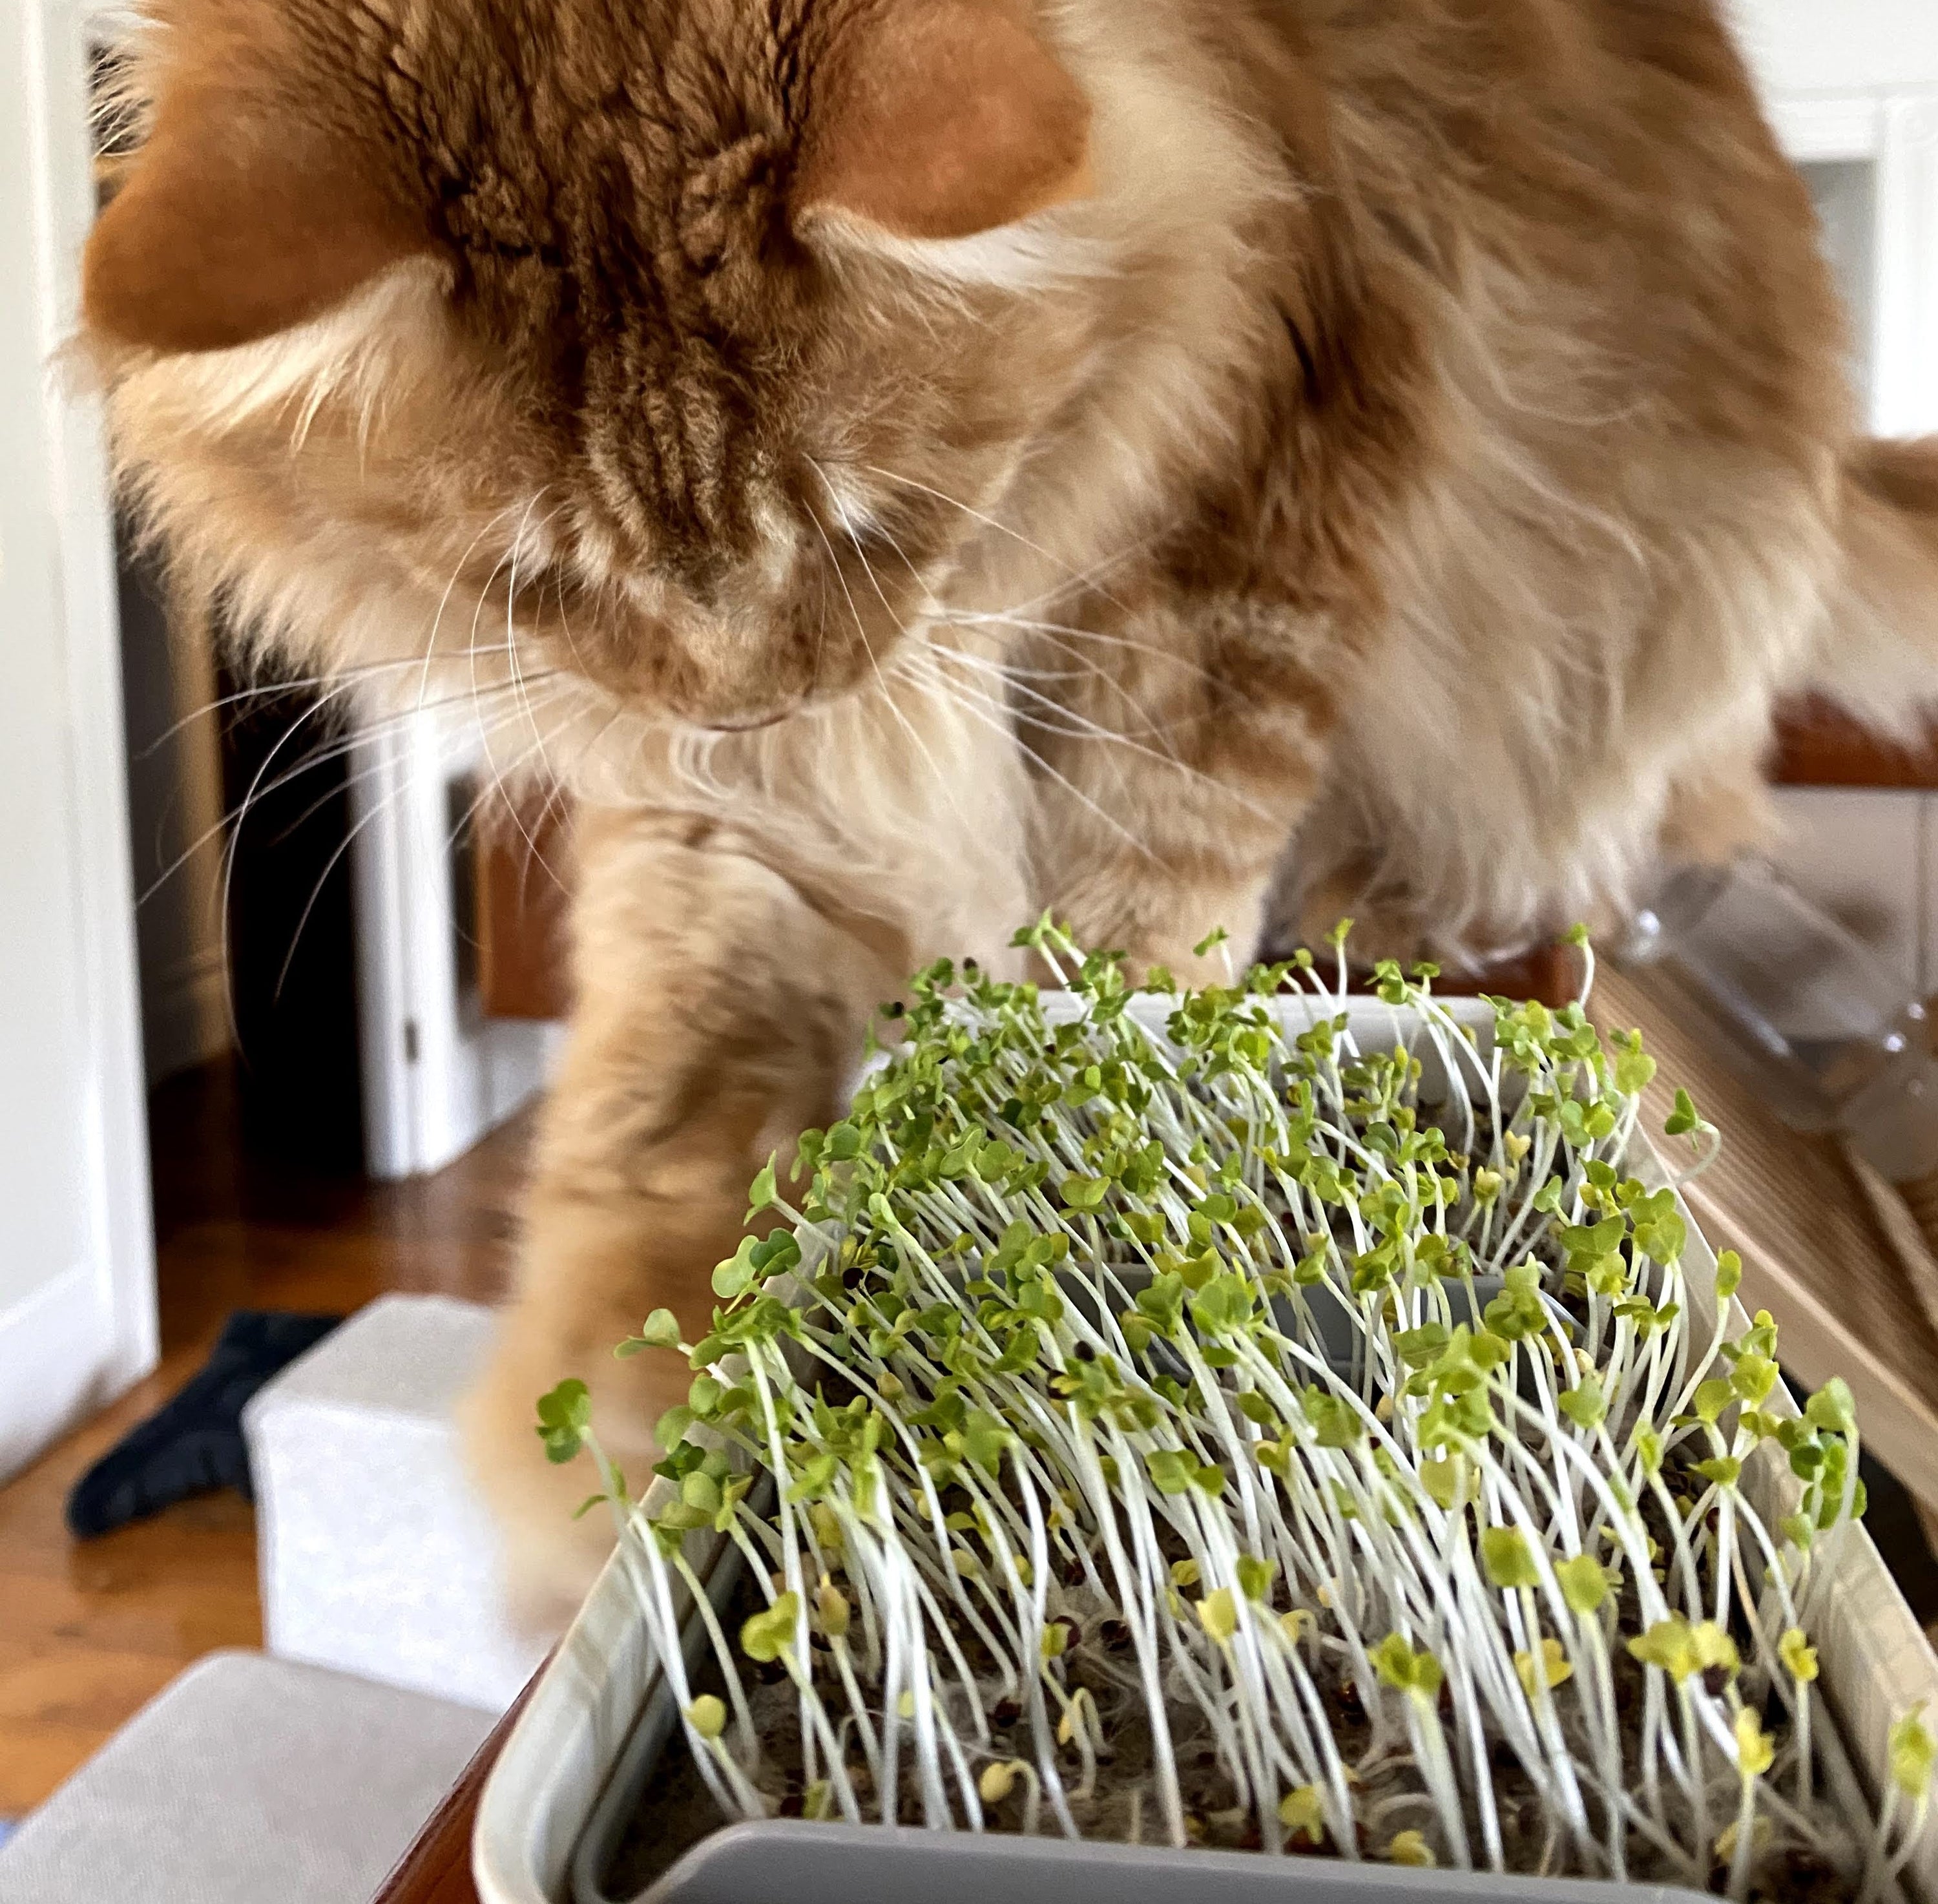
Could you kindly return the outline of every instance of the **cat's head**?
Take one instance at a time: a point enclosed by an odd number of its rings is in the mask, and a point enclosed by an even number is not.
[[[122,466],[181,558],[305,665],[410,677],[414,665],[571,674],[619,706],[700,728],[755,726],[855,687],[887,658],[1083,359],[1083,327],[1036,293],[1074,265],[1088,181],[1087,101],[1023,0],[148,0],[131,65],[141,140],[90,242],[85,272],[86,342],[106,378]]]

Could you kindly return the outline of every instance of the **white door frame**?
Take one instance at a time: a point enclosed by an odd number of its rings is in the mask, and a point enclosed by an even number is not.
[[[0,642],[57,642],[68,781],[65,793],[82,1063],[82,1128],[72,1133],[87,1188],[80,1258],[0,1322],[0,1480],[153,1368],[158,1349],[141,1028],[127,823],[120,662],[112,522],[97,406],[68,391],[53,360],[77,321],[80,251],[94,212],[94,192],[85,0],[16,0],[0,8],[0,335],[14,364],[4,412],[18,419],[0,477],[13,495],[14,535],[0,561],[40,570],[31,590],[35,625],[0,629]]]
[[[1938,431],[1938,86],[1920,85],[1830,93],[1778,93],[1768,102],[1772,122],[1788,154],[1798,163],[1861,163],[1872,169],[1873,210],[1870,427],[1879,436],[1915,436]]]

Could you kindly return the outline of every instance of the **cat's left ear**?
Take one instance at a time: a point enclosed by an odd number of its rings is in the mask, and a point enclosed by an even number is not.
[[[430,248],[426,231],[382,182],[367,156],[287,114],[276,116],[239,90],[178,80],[162,96],[152,132],[91,234],[84,258],[83,313],[90,330],[112,342],[169,353],[220,349],[269,337],[330,312],[394,264]]]
[[[805,239],[825,236],[900,252],[980,238],[1090,193],[1089,104],[1074,80],[1007,0],[892,0],[843,29],[814,70],[810,117],[792,199],[794,227]]]

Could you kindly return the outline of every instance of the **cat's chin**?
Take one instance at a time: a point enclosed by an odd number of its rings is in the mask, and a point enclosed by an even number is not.
[[[736,734],[756,731],[777,725],[798,711],[803,703],[797,701],[779,708],[748,715],[720,717],[692,721],[691,724],[703,731],[715,734]]]

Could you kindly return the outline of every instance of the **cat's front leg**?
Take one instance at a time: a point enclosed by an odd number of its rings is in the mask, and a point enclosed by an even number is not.
[[[1063,667],[1073,719],[1027,737],[1038,765],[1033,856],[1044,902],[1084,945],[1127,951],[1135,972],[1162,965],[1184,984],[1225,984],[1261,952],[1276,870],[1325,773],[1335,721],[1335,695],[1349,659],[1336,638],[1286,613],[1244,601],[1186,598],[1167,610],[1145,609],[1132,635],[1110,635],[1095,649],[1079,649],[1085,668]]]
[[[691,1373],[678,1355],[653,1351],[621,1362],[612,1351],[657,1307],[670,1308],[689,1342],[703,1335],[714,1303],[710,1276],[740,1241],[749,1182],[773,1151],[787,1159],[798,1130],[836,1117],[870,1009],[895,990],[907,950],[869,928],[869,941],[829,920],[730,830],[692,820],[590,814],[579,821],[574,938],[578,996],[566,1057],[542,1115],[514,1294],[500,1319],[495,1352],[463,1411],[469,1453],[501,1524],[515,1601],[526,1617],[549,1626],[573,1610],[611,1543],[610,1520],[603,1513],[570,1519],[591,1483],[585,1464],[551,1468],[533,1429],[536,1398],[567,1376],[588,1382],[599,1435],[636,1490],[648,1480],[653,1425],[663,1410],[684,1400]]]
[[[1116,851],[1099,840],[1075,875],[1050,888],[1049,910],[1084,947],[1125,951],[1133,975],[1141,981],[1153,967],[1168,970],[1181,985],[1224,984],[1244,971],[1260,950],[1274,856],[1262,852],[1241,860],[1192,838],[1173,858]]]

